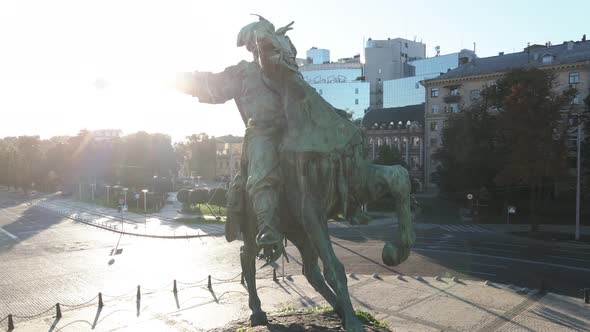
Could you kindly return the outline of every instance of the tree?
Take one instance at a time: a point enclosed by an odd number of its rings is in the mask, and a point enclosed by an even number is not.
[[[434,177],[441,191],[448,193],[464,194],[470,192],[475,192],[482,188],[492,186],[494,177],[497,171],[498,165],[497,151],[495,143],[496,119],[489,113],[487,99],[484,95],[482,99],[463,109],[460,113],[452,114],[449,118],[447,126],[442,130],[442,147],[435,152],[434,158],[440,162]]]
[[[501,167],[495,178],[496,185],[525,186],[529,189],[529,197],[531,228],[533,232],[538,230],[537,213],[541,203],[557,178],[564,174],[566,166],[567,149],[565,143],[567,136],[567,126],[563,120],[562,108],[570,104],[576,93],[575,89],[567,89],[562,92],[556,92],[557,83],[555,75],[547,71],[535,68],[513,70],[497,81],[497,86],[488,89],[484,92],[498,111],[498,139],[503,155]]]
[[[377,156],[373,162],[374,164],[383,165],[402,165],[407,168],[405,164],[406,164],[402,158],[401,154],[398,149],[394,147],[390,147],[389,145],[384,144],[377,147]]]

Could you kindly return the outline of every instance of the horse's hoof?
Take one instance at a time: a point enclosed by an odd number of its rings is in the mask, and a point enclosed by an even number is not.
[[[258,312],[251,314],[250,318],[251,326],[268,325],[268,321],[266,313],[262,311],[261,311],[259,312]]]
[[[384,247],[382,253],[382,257],[383,263],[389,266],[396,266],[404,262],[409,256],[410,251],[409,247],[403,246],[398,246],[390,242],[387,242]]]
[[[364,330],[363,323],[355,316],[345,319],[344,324],[345,330],[348,332],[363,332]]]

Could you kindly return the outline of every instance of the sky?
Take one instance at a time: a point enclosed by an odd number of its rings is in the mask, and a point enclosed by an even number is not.
[[[162,83],[177,73],[196,70],[217,72],[242,60],[252,60],[248,51],[236,47],[236,36],[241,27],[257,19],[250,13],[261,14],[279,27],[295,21],[294,29],[288,33],[302,58],[311,46],[330,49],[332,60],[362,53],[364,40],[400,37],[425,42],[428,56],[433,56],[435,46],[441,46],[441,54],[456,52],[463,48],[473,49],[475,41],[478,57],[521,51],[528,44],[560,43],[566,40],[580,40],[583,34],[590,34],[587,16],[590,11],[590,1],[463,1],[427,1],[367,0],[362,2],[322,0],[275,1],[265,0],[234,1],[126,0],[51,0],[1,0],[0,8],[0,136],[39,135],[43,138],[59,135],[74,135],[81,129],[121,129],[127,134],[142,130],[169,134],[176,142],[193,133],[206,132],[214,137],[227,134],[242,135],[244,128],[233,100],[221,105],[200,104],[197,99],[172,90]],[[97,88],[97,78],[108,82],[104,88]]]

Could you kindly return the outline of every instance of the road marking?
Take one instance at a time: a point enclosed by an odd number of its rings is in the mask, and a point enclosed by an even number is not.
[[[500,268],[507,268],[507,266],[498,265],[488,264],[482,263],[472,262],[469,264],[473,265],[486,266]]]
[[[547,257],[549,257],[561,259],[573,260],[583,262],[590,262],[590,260],[581,259],[565,257],[559,256],[547,255]]]
[[[503,246],[521,247],[522,248],[529,247],[528,245],[524,245],[510,244],[506,243],[490,242],[483,242],[486,244],[498,245]]]
[[[5,230],[1,227],[0,228],[0,232],[4,233],[5,234],[14,240],[18,240],[18,237],[11,233]]]
[[[584,268],[553,263],[537,261],[533,261],[525,259],[506,257],[498,256],[483,254],[479,254],[460,251],[442,250],[437,250],[422,248],[412,248],[412,250],[419,251],[425,251],[443,253],[451,253],[453,254],[464,255],[482,257],[505,260],[509,261],[520,262],[539,265],[543,265],[560,268],[564,268],[573,270],[577,270],[586,272],[590,272],[590,268]]]
[[[456,270],[457,272],[465,274],[478,274],[492,276],[496,276],[496,274],[483,272],[473,271],[468,271]]]

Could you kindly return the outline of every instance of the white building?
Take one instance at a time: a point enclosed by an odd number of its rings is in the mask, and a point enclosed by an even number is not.
[[[329,63],[330,61],[330,51],[326,49],[319,49],[315,47],[310,48],[306,53],[308,63],[313,64],[320,64]]]

